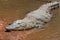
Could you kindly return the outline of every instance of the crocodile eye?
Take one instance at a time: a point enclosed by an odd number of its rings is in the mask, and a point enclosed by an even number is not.
[[[20,24],[22,23],[17,23]]]

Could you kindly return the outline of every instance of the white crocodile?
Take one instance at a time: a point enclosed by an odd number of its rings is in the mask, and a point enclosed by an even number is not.
[[[11,24],[6,27],[7,30],[24,30],[33,28],[37,28],[40,29],[44,27],[44,25],[50,21],[52,17],[52,15],[51,11],[55,9],[55,8],[59,8],[60,6],[60,2],[53,2],[45,4],[44,4],[41,6],[39,6],[41,7],[37,9],[28,13],[25,17],[25,18],[21,20],[17,20],[15,21]]]

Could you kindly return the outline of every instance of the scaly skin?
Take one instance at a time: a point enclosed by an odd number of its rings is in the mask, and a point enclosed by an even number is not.
[[[59,8],[60,4],[59,2],[50,2],[52,3],[48,3],[43,5],[39,8],[38,9],[31,12],[27,14],[25,18],[21,20],[14,21],[12,24],[7,26],[6,29],[9,30],[24,30],[34,28],[42,29],[40,28],[44,27],[45,24],[50,21],[52,17],[51,10],[54,10],[55,8]]]

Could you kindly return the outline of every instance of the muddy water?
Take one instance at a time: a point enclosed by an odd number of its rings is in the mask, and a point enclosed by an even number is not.
[[[0,17],[4,19],[5,20],[9,21],[13,21],[18,19],[22,19],[27,13],[33,10],[38,8],[40,6],[41,2],[33,0],[0,0]]]
[[[0,0],[0,18],[2,18],[9,23],[10,23],[15,20],[24,18],[24,17],[27,13],[36,9],[41,5],[45,3],[43,2],[38,1],[40,0]],[[46,25],[46,26],[43,31],[38,32],[40,33],[36,32],[37,35],[34,34],[36,33],[34,33],[30,35],[28,35],[30,36],[26,39],[29,40],[30,37],[30,40],[60,40],[60,9],[57,9],[52,12],[54,15],[54,16],[50,23]],[[33,34],[34,36],[35,37],[32,36]]]

